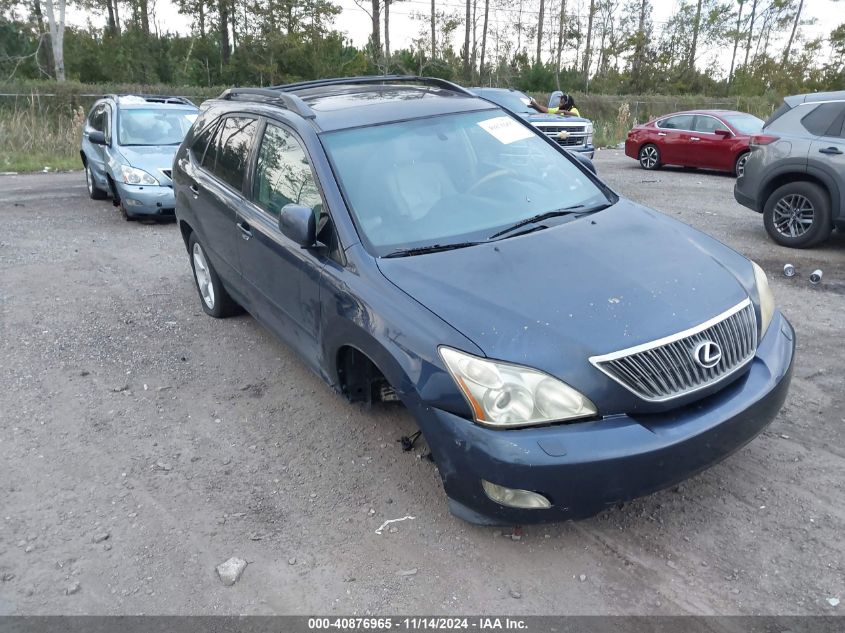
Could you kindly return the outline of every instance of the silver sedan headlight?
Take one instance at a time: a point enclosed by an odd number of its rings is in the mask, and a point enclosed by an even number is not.
[[[598,413],[595,405],[585,396],[559,380],[543,372],[530,368],[481,358],[447,347],[440,347],[439,351],[451,375],[471,406],[475,422],[492,427],[512,428],[594,416]]]
[[[775,302],[773,294],[769,286],[767,277],[763,269],[759,265],[752,261],[756,284],[758,292],[760,304],[761,322],[761,330],[760,334],[761,338],[765,333],[772,319],[775,308]]]

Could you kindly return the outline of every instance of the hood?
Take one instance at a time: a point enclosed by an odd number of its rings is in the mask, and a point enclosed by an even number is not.
[[[146,171],[161,181],[162,184],[171,184],[170,178],[163,174],[160,170],[171,170],[174,157],[179,145],[165,145],[163,146],[120,146],[119,151],[129,165]]]
[[[590,356],[613,352],[670,335],[703,323],[750,296],[754,281],[750,262],[726,246],[688,226],[621,198],[615,205],[603,211],[536,232],[474,247],[402,258],[378,259],[378,264],[385,277],[475,343],[488,357],[538,368],[565,381],[590,395],[600,374],[588,361]]]
[[[566,116],[554,114],[536,113],[532,113],[528,112],[524,113],[520,112],[518,115],[533,124],[538,122],[549,123],[555,123],[562,124],[566,123],[574,125],[583,125],[590,122],[590,120],[582,117]]]

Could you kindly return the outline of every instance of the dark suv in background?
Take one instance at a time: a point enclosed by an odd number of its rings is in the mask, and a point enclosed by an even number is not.
[[[471,522],[507,524],[584,517],[614,504],[676,483],[733,453],[769,424],[787,396],[794,350],[794,330],[776,307],[763,270],[725,245],[669,217],[621,198],[547,135],[539,134],[526,120],[447,81],[417,77],[364,77],[308,82],[269,89],[232,89],[208,102],[177,153],[173,168],[177,219],[190,259],[203,311],[223,318],[243,306],[339,392],[356,402],[400,400],[414,416],[436,463],[453,513]],[[319,439],[303,438],[303,450]]]
[[[845,91],[789,96],[765,124],[761,133],[751,137],[751,153],[742,176],[736,180],[734,195],[738,202],[763,215],[765,228],[774,241],[787,247],[806,248],[825,242],[834,227],[845,230]]]

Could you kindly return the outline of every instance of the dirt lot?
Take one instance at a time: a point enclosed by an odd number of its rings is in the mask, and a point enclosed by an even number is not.
[[[798,352],[792,390],[783,412],[764,434],[727,461],[680,486],[581,522],[527,528],[517,541],[508,530],[473,527],[449,515],[434,465],[422,457],[426,447],[404,454],[396,440],[415,430],[410,416],[398,407],[366,411],[337,397],[290,352],[248,316],[222,321],[206,317],[201,310],[176,226],[126,223],[109,203],[88,200],[81,173],[0,177],[0,578],[0,614],[89,613],[105,614],[436,613],[588,614],[836,614],[828,598],[845,599],[845,355],[842,350],[845,303],[845,235],[837,235],[823,248],[801,253],[780,248],[767,239],[760,217],[734,203],[729,176],[675,170],[644,172],[617,151],[605,151],[596,160],[599,171],[619,192],[703,229],[759,262],[769,272],[777,300],[798,331]],[[235,586],[223,587],[214,567],[231,556],[245,558],[250,564]],[[796,264],[801,276],[787,280],[778,273],[786,261]],[[806,277],[817,266],[824,270],[824,284],[812,288]],[[385,519],[411,518],[375,534]]]

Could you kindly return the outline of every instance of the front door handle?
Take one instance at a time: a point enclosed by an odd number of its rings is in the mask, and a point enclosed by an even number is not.
[[[661,132],[660,132],[656,134],[658,135],[656,136],[664,137],[668,134]]]
[[[196,183],[192,183],[189,188],[193,195],[196,197],[199,195],[199,188],[197,184]]]
[[[830,147],[818,149],[820,153],[831,155],[839,155],[843,154],[842,150],[836,147],[832,146]]]
[[[700,141],[700,138],[698,137],[690,137],[690,140],[693,141]]]
[[[252,233],[250,227],[247,223],[243,222],[238,222],[236,226],[241,232],[241,236],[244,240],[248,240],[252,237]]]

